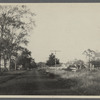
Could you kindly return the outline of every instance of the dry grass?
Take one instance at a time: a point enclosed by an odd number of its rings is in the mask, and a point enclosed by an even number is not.
[[[72,84],[73,80],[77,82],[76,83],[74,86],[70,87],[69,92],[76,95],[100,95],[100,70],[90,71],[86,70],[82,70],[77,72],[72,72],[59,69],[56,70],[52,69],[48,69],[50,73],[53,73],[60,76],[62,79],[66,80],[66,85],[69,79],[72,80],[71,82],[70,80],[70,84]]]

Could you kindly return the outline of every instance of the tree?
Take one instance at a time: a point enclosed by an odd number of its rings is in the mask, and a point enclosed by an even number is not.
[[[91,63],[93,67],[98,68],[100,68],[100,59],[95,59],[97,60],[91,60],[90,63]]]
[[[53,66],[57,64],[60,64],[59,59],[58,60],[52,52],[49,56],[49,60],[47,60],[46,65],[51,66]]]
[[[90,49],[86,50],[82,53],[86,55],[87,58],[88,56],[89,62],[88,60],[89,66],[90,68],[90,62],[93,58],[94,60],[95,51]]]
[[[14,55],[12,54],[17,54],[18,51],[21,45],[21,44],[25,44],[25,46],[28,42],[26,36],[28,36],[30,32],[31,29],[33,29],[33,25],[35,25],[34,22],[33,17],[35,14],[30,11],[27,7],[28,6],[21,5],[23,6],[0,6],[0,10],[1,8],[0,13],[0,61],[1,63],[1,59],[4,58],[5,66],[6,68],[6,63],[7,59],[9,62],[9,66],[10,68],[11,58]],[[24,20],[28,19],[27,20],[27,21]],[[7,42],[4,42],[5,41]]]
[[[38,67],[37,66],[37,65],[34,59],[31,59],[31,66],[29,67],[30,69]]]
[[[46,63],[44,62],[38,62],[37,65],[37,67],[46,67]]]
[[[85,68],[85,66],[84,61],[80,60],[75,60],[73,64],[77,66],[76,67],[79,69],[81,69]]]
[[[88,58],[89,56],[91,60],[94,56],[95,52],[96,51],[89,49],[86,50],[82,53],[85,54]]]
[[[34,60],[31,56],[31,53],[28,49],[24,48],[21,54],[18,58],[17,61],[17,65],[19,65],[17,66],[22,65],[23,69],[25,69],[29,68],[30,69],[36,67],[36,64]]]

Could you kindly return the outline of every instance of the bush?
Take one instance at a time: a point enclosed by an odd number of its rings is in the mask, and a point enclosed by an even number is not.
[[[55,78],[55,74],[51,73],[49,73],[49,77],[51,78]]]

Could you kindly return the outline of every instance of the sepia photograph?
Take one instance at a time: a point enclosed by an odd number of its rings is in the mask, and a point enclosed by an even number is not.
[[[12,4],[10,3],[6,4],[0,3],[0,95],[20,95],[25,96],[23,95],[34,96],[60,96],[58,95],[65,96],[100,96],[100,3],[28,3],[18,3]]]

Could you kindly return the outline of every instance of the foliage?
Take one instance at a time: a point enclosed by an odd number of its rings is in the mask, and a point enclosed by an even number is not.
[[[37,65],[39,67],[46,67],[46,63],[44,62],[38,62]]]
[[[88,49],[86,50],[82,53],[86,55],[86,57],[89,57],[89,60],[94,59],[94,57],[96,52],[94,50]]]
[[[86,68],[85,67],[84,61],[80,60],[76,60],[76,62],[75,60],[73,64],[77,66],[75,67],[78,67],[78,69]]]
[[[95,66],[93,67],[100,67],[100,59],[96,60],[94,60],[90,61],[91,64]]]
[[[50,66],[54,66],[56,64],[60,64],[59,59],[58,60],[52,52],[49,56],[49,60],[47,60],[46,65]]]
[[[20,56],[19,56],[17,60],[17,65],[19,65],[17,66],[22,65],[23,69],[25,69],[30,68],[28,69],[32,68],[35,68],[36,67],[36,63],[35,62],[33,58],[32,60],[31,53],[28,49],[25,48],[22,52]]]
[[[15,56],[15,59],[17,59],[17,55],[19,50],[21,50],[22,47],[20,46],[23,44],[27,45],[28,42],[27,37],[30,33],[31,29],[33,29],[33,27],[35,24],[33,17],[35,14],[30,11],[27,7],[27,6],[22,5],[20,6],[12,6],[6,5],[8,6],[2,5],[4,6],[0,6],[0,33],[0,60],[3,59],[4,59],[5,65],[6,68],[6,61],[9,60],[10,62],[9,64],[11,64],[11,58],[13,56]],[[28,19],[27,20],[27,21],[24,20]],[[9,66],[10,68],[10,65]]]
[[[85,54],[89,59],[88,64],[89,62],[89,67],[91,67],[90,63],[91,64],[95,66],[93,67],[99,67],[100,65],[100,52],[95,51],[90,49],[86,50],[82,53]]]

